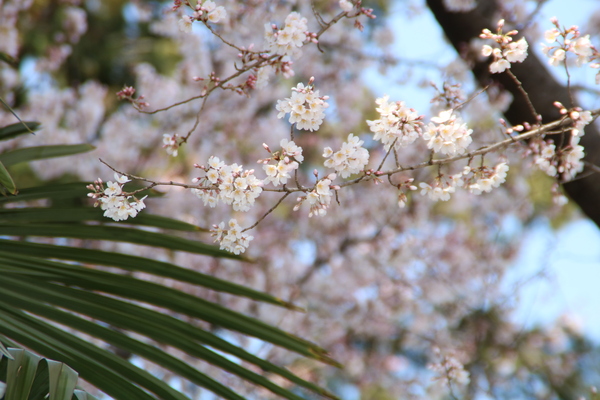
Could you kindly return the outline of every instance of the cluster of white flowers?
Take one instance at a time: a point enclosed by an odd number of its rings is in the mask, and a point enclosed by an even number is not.
[[[569,111],[558,101],[553,104],[559,109],[561,114],[570,116],[573,126],[570,137],[569,144],[565,147],[557,151],[556,147],[552,142],[548,142],[541,140],[531,141],[530,146],[531,150],[535,156],[534,163],[543,171],[551,177],[555,177],[561,173],[563,180],[567,181],[573,179],[577,174],[583,170],[584,164],[582,160],[585,154],[584,149],[579,143],[581,137],[585,133],[584,129],[593,119],[591,111],[584,111],[577,107]]]
[[[469,192],[478,195],[484,192],[489,192],[494,188],[498,187],[505,182],[509,166],[503,162],[498,164],[491,171],[488,167],[483,167],[474,172],[474,175],[470,182],[474,182],[468,185]]]
[[[539,151],[537,156],[535,159],[535,164],[543,171],[547,174],[552,177],[556,176],[557,172],[555,156],[556,145],[542,141],[539,145]]]
[[[463,364],[451,353],[444,356],[442,361],[438,363],[432,363],[428,365],[429,369],[436,373],[435,380],[439,380],[446,386],[452,383],[464,385],[468,384],[470,381],[470,373],[464,369]]]
[[[219,200],[228,205],[232,205],[233,209],[237,211],[248,211],[254,203],[256,198],[262,193],[263,182],[254,175],[254,170],[243,170],[242,166],[237,164],[227,165],[217,157],[211,156],[208,161],[208,167],[200,166],[198,168],[203,169],[206,173],[204,177],[198,178],[194,178],[193,182],[198,184],[204,188],[192,189],[195,194],[204,201],[204,205],[215,207]]]
[[[583,130],[585,126],[592,122],[593,118],[591,111],[582,111],[578,108],[575,109],[568,114],[573,122],[573,128],[571,131],[572,135],[580,137],[583,136],[584,132]]]
[[[333,194],[332,190],[336,190],[340,187],[331,184],[336,177],[336,174],[329,174],[328,176],[322,179],[316,184],[315,189],[310,192],[305,196],[300,197],[297,199],[298,203],[294,207],[294,211],[298,210],[303,202],[305,201],[310,205],[309,216],[310,218],[314,215],[322,216],[326,215],[328,207],[330,205]]]
[[[478,195],[484,192],[490,192],[493,188],[498,187],[505,182],[509,168],[505,161],[496,165],[493,169],[483,166],[475,170],[468,166],[465,166],[462,172],[454,175],[445,176],[441,175],[437,177],[432,185],[422,182],[418,185],[421,189],[421,195],[428,196],[430,200],[437,201],[448,201],[453,193],[455,193],[457,187],[463,187],[467,189],[472,193]],[[403,203],[399,205],[403,208]]]
[[[558,174],[562,174],[565,181],[573,179],[577,174],[583,170],[584,164],[582,160],[585,154],[583,146],[579,145],[579,136],[572,136],[570,146],[562,149],[557,153],[555,144],[542,141],[535,145],[537,155],[535,159],[535,164],[549,176],[554,177]]]
[[[396,102],[388,103],[389,96],[385,95],[384,97],[376,99],[377,109],[382,118],[372,121],[367,121],[371,131],[374,133],[374,139],[382,142],[386,151],[390,149],[393,144],[396,149],[410,145],[420,136],[421,132],[423,116],[419,116],[414,109],[406,107],[404,102]]]
[[[282,150],[273,154],[271,158],[257,161],[264,164],[263,167],[268,177],[264,180],[264,183],[272,182],[274,186],[278,186],[281,184],[286,184],[288,179],[290,179],[293,171],[298,169],[299,165],[304,159],[302,152],[302,148],[296,145],[293,141],[289,141],[286,139],[281,139],[280,144]],[[263,146],[270,152],[269,148],[265,143]],[[268,164],[272,160],[276,161],[276,164]]]
[[[87,185],[88,189],[94,190],[94,193],[89,193],[88,196],[97,199],[94,206],[98,206],[105,211],[103,215],[116,221],[126,220],[130,217],[132,218],[136,216],[138,212],[145,208],[144,199],[148,196],[144,196],[142,199],[138,199],[133,196],[125,194],[122,189],[125,183],[131,181],[125,176],[120,176],[116,173],[114,174],[115,182],[110,181],[106,183],[105,189],[102,182],[99,178],[93,185]]]
[[[542,44],[543,51],[549,58],[549,63],[554,66],[562,65],[569,51],[577,56],[576,62],[578,66],[590,62],[591,59],[596,59],[598,54],[591,42],[589,34],[582,37],[577,26],[572,26],[566,29],[561,29],[558,21],[555,17],[550,20],[556,27],[546,31],[544,36],[547,43],[554,44],[550,46]],[[592,64],[591,68],[600,68],[600,64]],[[596,77],[596,83],[600,83],[600,72]]]
[[[489,67],[491,73],[500,73],[511,67],[511,63],[522,62],[527,58],[528,44],[524,37],[514,42],[512,37],[518,33],[517,29],[504,34],[501,32],[504,25],[504,20],[498,21],[498,33],[494,34],[488,29],[484,29],[480,35],[481,39],[493,39],[500,47],[493,48],[489,45],[482,46],[482,55],[486,57],[493,56],[494,60]]]
[[[290,113],[289,122],[292,124],[296,124],[296,128],[313,131],[318,130],[325,116],[324,110],[329,106],[326,100],[330,97],[326,96],[321,97],[318,90],[315,91],[312,85],[314,78],[311,78],[306,88],[301,82],[296,87],[292,89],[292,96],[283,100],[278,100],[276,108],[279,112],[277,117],[281,118]]]
[[[441,200],[442,201],[446,201],[450,200],[450,195],[456,191],[453,179],[443,181],[440,179],[436,179],[432,186],[424,182],[419,183],[419,187],[421,188],[421,195],[425,196],[426,194],[430,200],[435,201]],[[402,208],[405,205],[401,205]]]
[[[236,219],[231,219],[228,223],[228,229],[225,229],[225,224],[223,221],[218,225],[213,225],[214,229],[211,230],[211,235],[215,237],[215,242],[219,242],[220,249],[231,252],[237,255],[244,252],[248,248],[250,240],[253,240],[253,236],[243,232]]]
[[[558,168],[558,172],[562,174],[565,181],[572,180],[579,172],[583,171],[584,167],[583,157],[585,156],[584,149],[579,143],[580,138],[576,136],[571,136],[571,143],[569,147],[563,150],[561,163]]]
[[[298,12],[292,12],[286,17],[283,29],[278,29],[276,25],[268,23],[264,25],[265,29],[265,42],[270,52],[284,56],[299,56],[301,52],[300,49],[303,45],[308,35],[307,19],[302,17]]]
[[[166,152],[170,155],[176,158],[178,154],[178,150],[180,146],[180,142],[177,134],[163,134],[163,146],[161,147],[165,148]]]
[[[359,137],[355,136],[351,133],[348,137],[348,141],[343,143],[341,149],[334,153],[330,147],[326,147],[322,156],[327,158],[324,165],[329,168],[333,168],[344,178],[357,173],[363,170],[369,161],[369,154],[368,150],[362,147],[364,141],[360,140]]]
[[[471,143],[472,139],[471,137],[472,129],[469,129],[466,124],[462,122],[461,118],[453,113],[453,110],[447,110],[440,113],[438,117],[431,118],[433,123],[428,124],[427,128],[423,134],[423,138],[428,141],[426,146],[436,152],[452,156],[462,154]]]
[[[215,23],[223,22],[227,17],[227,12],[223,6],[216,6],[215,2],[211,0],[201,1],[203,0],[198,0],[197,4],[192,15],[183,15],[178,22],[178,26],[180,31],[188,33],[192,31],[192,23],[197,20],[199,21]]]

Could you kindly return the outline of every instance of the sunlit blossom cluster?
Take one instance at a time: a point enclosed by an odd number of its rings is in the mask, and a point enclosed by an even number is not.
[[[114,173],[115,182],[110,181],[106,182],[106,189],[101,179],[99,179],[93,184],[88,185],[87,188],[94,191],[87,196],[96,199],[94,206],[98,206],[105,211],[103,215],[116,221],[120,221],[137,216],[138,212],[145,208],[144,200],[146,196],[138,200],[135,196],[123,192],[123,186],[130,181],[127,177]]]
[[[559,102],[554,102],[554,106],[558,108],[560,113],[569,117],[573,127],[570,131],[569,141],[568,145],[558,149],[552,141],[535,140],[530,143],[530,148],[534,156],[534,163],[543,171],[551,177],[556,177],[560,174],[563,181],[567,181],[573,179],[575,175],[583,170],[584,166],[583,158],[585,154],[584,149],[579,143],[581,137],[585,133],[584,129],[593,119],[591,111],[584,111],[580,108],[576,107],[570,111]]]
[[[211,235],[215,238],[215,242],[219,242],[220,249],[225,250],[237,255],[245,252],[248,247],[250,242],[254,237],[249,234],[244,232],[238,223],[236,219],[230,219],[226,229],[224,221],[218,225],[214,225],[211,231]]]
[[[178,26],[180,31],[188,33],[192,31],[192,25],[194,21],[199,21],[215,23],[223,22],[227,17],[227,12],[223,6],[217,6],[215,2],[211,0],[201,1],[203,0],[198,0],[197,4],[195,7],[192,15],[183,15],[178,22]]]
[[[376,109],[382,118],[373,121],[367,120],[370,129],[374,134],[374,139],[383,143],[386,152],[393,146],[397,149],[410,145],[421,135],[423,123],[422,118],[413,108],[406,107],[403,101],[389,103],[389,96],[385,95],[384,97],[376,99],[377,108]]]
[[[484,166],[478,168],[464,167],[462,172],[452,175],[440,175],[430,184],[424,182],[418,183],[421,190],[421,195],[426,196],[433,201],[446,201],[450,200],[452,194],[456,192],[456,188],[466,188],[471,194],[479,195],[485,192],[489,192],[494,188],[498,187],[505,182],[509,168],[505,162],[501,162],[492,169],[488,167]],[[399,205],[403,208],[403,203]]]
[[[472,140],[471,136],[472,130],[468,128],[466,124],[462,122],[462,119],[451,110],[447,110],[440,113],[438,117],[431,118],[432,123],[428,124],[423,134],[423,139],[427,141],[427,147],[435,152],[451,156],[464,153],[467,147],[471,144]]]
[[[324,150],[323,157],[327,158],[324,165],[329,168],[334,168],[342,178],[344,178],[362,171],[368,163],[369,159],[369,151],[363,147],[364,142],[357,136],[350,134],[347,141],[343,143],[341,149],[334,153],[330,147],[326,147]]]
[[[478,195],[484,192],[491,192],[492,189],[498,187],[505,182],[509,168],[509,167],[505,162],[501,162],[492,169],[484,166],[474,170],[471,179],[466,180],[466,184],[468,185],[468,190],[472,193]]]
[[[299,165],[304,159],[302,152],[302,148],[296,145],[293,141],[289,141],[285,139],[280,140],[281,152],[272,153],[272,158],[257,161],[260,163],[264,163],[263,168],[267,176],[263,183],[272,183],[275,187],[286,183],[291,177],[291,173],[298,169]],[[265,143],[264,147],[269,151],[271,150]],[[273,160],[276,164],[270,164]]]
[[[193,179],[193,183],[198,183],[202,188],[191,189],[205,204],[215,208],[219,201],[232,206],[235,211],[248,211],[262,191],[263,182],[254,175],[254,170],[244,170],[242,166],[237,164],[227,165],[217,157],[211,156],[208,161],[208,166],[197,166],[206,172],[203,177]]]
[[[318,181],[314,189],[305,196],[301,196],[297,198],[298,203],[293,207],[296,212],[305,201],[309,206],[309,217],[316,216],[322,216],[326,215],[328,209],[335,190],[339,189],[340,186],[332,185],[332,181],[336,178],[336,174],[329,174],[328,176]]]
[[[163,145],[162,147],[166,150],[167,154],[168,154],[176,158],[178,154],[178,150],[180,146],[180,140],[177,134],[163,134]]]
[[[571,135],[581,137],[584,133],[584,127],[588,125],[593,119],[592,113],[589,111],[583,111],[579,108],[576,108],[570,112],[569,116],[573,122],[573,128],[571,131]]]
[[[568,28],[561,28],[559,24],[558,19],[554,17],[550,20],[556,27],[546,31],[545,30],[544,39],[550,45],[542,44],[543,51],[549,58],[549,64],[555,66],[562,65],[565,61],[568,53],[573,53],[576,57],[576,64],[580,66],[598,58],[598,52],[592,44],[590,39],[590,35],[582,35],[577,26],[572,26]],[[600,68],[600,63],[594,63],[589,66],[596,69]],[[596,83],[600,83],[600,72],[596,76]]]
[[[556,177],[560,174],[565,182],[574,178],[576,174],[582,171],[584,167],[583,158],[585,154],[583,146],[579,145],[579,137],[572,135],[570,145],[557,151],[555,144],[541,141],[530,144],[536,155],[534,159],[535,165],[551,177]]]
[[[283,100],[278,100],[276,108],[279,112],[277,118],[283,118],[286,114],[290,114],[289,118],[289,122],[295,125],[297,129],[314,131],[318,129],[321,125],[325,116],[324,110],[329,106],[327,102],[328,96],[320,96],[319,90],[314,90],[312,83],[312,77],[307,86],[301,83],[292,89],[292,96]]]
[[[470,373],[464,369],[464,366],[452,352],[442,357],[442,361],[435,363],[429,363],[428,368],[433,371],[436,375],[434,379],[439,380],[446,386],[453,384],[467,385],[470,381]],[[438,355],[441,352],[437,351]]]
[[[450,179],[442,179],[438,177],[431,185],[425,182],[418,183],[421,190],[421,195],[426,196],[433,201],[446,201],[450,200],[451,196],[456,190],[456,186],[458,183],[459,176],[453,177],[455,176],[451,176]],[[403,202],[402,204],[398,204],[402,207],[404,206]]]
[[[494,60],[489,67],[490,73],[500,73],[511,67],[511,63],[522,62],[527,58],[528,44],[525,38],[523,37],[517,41],[513,41],[513,37],[519,32],[516,29],[503,34],[502,29],[504,25],[504,20],[498,21],[498,32],[495,34],[488,29],[484,29],[480,37],[483,39],[490,39],[495,41],[500,47],[493,47],[485,44],[482,48],[482,55],[486,57],[493,56]]]
[[[268,23],[264,25],[265,31],[265,42],[270,52],[284,56],[291,56],[298,57],[301,53],[300,49],[309,36],[307,23],[307,19],[303,17],[297,12],[292,12],[286,17],[283,28],[278,29],[277,25]]]

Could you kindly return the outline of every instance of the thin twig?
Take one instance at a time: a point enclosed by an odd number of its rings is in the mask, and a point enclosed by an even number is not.
[[[458,105],[453,109],[456,110],[466,105],[478,96],[480,95],[489,89],[490,85],[488,85],[486,86],[466,100],[462,103]]]
[[[182,138],[182,143],[187,142],[187,141],[191,135],[196,129],[198,125],[200,120],[200,116],[206,104],[208,97],[205,97],[200,108],[196,114],[195,122],[192,128],[187,134],[186,136]]]
[[[390,147],[383,158],[377,169],[377,171],[381,171],[381,169],[386,159],[387,158],[394,147],[398,139],[397,137],[392,144],[391,143]]]
[[[532,115],[535,119],[535,122],[541,122],[541,117],[537,112],[529,97],[528,93],[525,91],[520,81],[509,68],[506,71],[511,78],[515,83],[516,84],[519,91],[523,96],[528,106],[528,107],[532,113]]]
[[[256,227],[264,218],[275,210],[281,203],[285,198],[291,194],[291,192],[287,192],[280,198],[276,204],[272,207],[260,218],[252,225],[251,226],[244,229],[241,231],[244,232],[250,230]]]
[[[600,173],[600,167],[588,161],[584,161],[584,165],[588,168],[597,173]]]
[[[190,102],[197,99],[208,97],[215,89],[220,88],[224,90],[227,89],[222,86],[226,83],[238,77],[244,73],[258,66],[262,63],[281,57],[280,55],[273,55],[265,59],[260,59],[253,63],[246,66],[230,76],[219,82],[219,85],[215,85],[210,88],[206,89],[206,91],[199,95],[172,104],[168,106],[150,111],[143,110],[137,107],[135,108],[140,112],[146,114],[155,114],[159,112],[166,111],[170,109]]]

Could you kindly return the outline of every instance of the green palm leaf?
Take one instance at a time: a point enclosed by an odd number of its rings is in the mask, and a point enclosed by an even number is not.
[[[76,396],[75,392],[79,392],[89,399],[97,399],[88,393],[76,389],[78,373],[64,363],[44,358],[23,349],[10,348],[0,355],[0,381],[7,382],[4,400],[40,400],[44,399],[59,400],[71,400]],[[0,390],[0,398],[3,395]]]
[[[20,122],[13,124],[0,128],[0,140],[8,140],[14,138],[18,136],[26,133],[30,133],[41,128],[41,124],[37,122],[28,121],[26,122]]]
[[[44,146],[24,148],[6,152],[0,155],[0,160],[6,167],[19,163],[72,155],[90,151],[94,149],[93,145],[85,144],[81,144],[77,145],[64,145]]]
[[[259,358],[211,332],[171,315],[184,316],[186,320],[207,322],[212,326],[242,333],[322,362],[337,365],[319,346],[250,317],[211,302],[164,285],[140,279],[133,273],[142,272],[297,310],[293,304],[261,292],[172,264],[142,257],[91,249],[30,242],[29,237],[71,238],[89,241],[107,240],[243,260],[210,244],[174,234],[197,235],[202,229],[193,225],[145,213],[126,223],[115,223],[103,217],[102,210],[81,206],[0,209],[0,316],[0,340],[10,346],[23,346],[44,357],[55,359],[68,365],[27,356],[21,375],[6,375],[7,395],[6,399],[40,399],[48,393],[51,399],[91,399],[87,393],[75,389],[72,368],[88,381],[116,399],[156,399],[183,400],[187,398],[164,382],[106,349],[111,346],[146,359],[226,399],[242,400],[240,395],[170,353],[167,348],[174,348],[197,360],[208,363],[287,399],[302,400],[298,394],[243,366],[240,362],[249,363],[267,372],[286,378],[291,384],[330,398],[336,398],[328,391],[298,377],[286,369]],[[10,202],[49,199],[51,204],[65,204],[64,200],[85,197],[85,183],[20,189],[18,195],[0,198],[0,205]],[[83,147],[68,149],[55,147],[49,151],[38,148],[34,151],[16,150],[9,154],[0,155],[0,159],[12,163],[53,156]],[[105,348],[88,342],[73,332],[80,332],[96,338],[106,344]],[[0,347],[2,362],[8,364],[13,351]],[[111,272],[97,269],[96,265],[112,267]],[[172,233],[159,233],[156,229],[169,229]],[[144,230],[141,226],[152,227],[154,231]],[[60,329],[55,324],[69,329]]]

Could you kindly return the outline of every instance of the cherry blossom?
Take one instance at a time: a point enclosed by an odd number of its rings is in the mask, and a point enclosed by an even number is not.
[[[458,154],[462,154],[472,142],[471,134],[473,129],[469,129],[466,124],[462,122],[460,116],[454,114],[453,110],[448,110],[440,113],[438,117],[434,117],[431,119],[433,123],[428,124],[423,135],[423,139],[428,141],[426,146],[436,152],[452,156]]]
[[[265,42],[271,53],[298,58],[301,54],[300,48],[304,45],[304,41],[307,40],[307,19],[302,17],[298,12],[292,12],[286,17],[283,29],[277,29],[277,26],[268,23],[264,25],[265,33]]]
[[[249,242],[253,240],[253,236],[245,233],[239,225],[236,219],[230,219],[227,225],[227,229],[225,229],[225,223],[221,222],[219,225],[215,225],[211,231],[211,235],[215,237],[215,242],[219,242],[220,249],[229,251],[237,255],[245,252],[249,244]]]
[[[295,124],[297,129],[308,130],[313,131],[318,130],[325,116],[324,110],[328,107],[327,96],[320,97],[319,90],[314,90],[312,83],[313,79],[311,78],[310,83],[305,87],[302,83],[298,83],[296,87],[292,89],[292,96],[283,100],[278,100],[276,108],[279,113],[276,117],[281,118],[290,113],[289,122]]]
[[[410,145],[422,134],[423,116],[418,115],[414,109],[406,107],[403,101],[388,103],[389,95],[376,99],[377,108],[376,109],[382,118],[367,122],[371,130],[374,134],[374,139],[382,142],[387,152],[392,146],[397,149]]]
[[[94,191],[87,196],[96,200],[94,206],[99,206],[104,211],[103,215],[116,221],[120,221],[128,219],[129,217],[134,218],[141,210],[145,208],[144,199],[148,196],[138,199],[132,195],[123,192],[123,185],[131,181],[127,177],[114,173],[115,182],[110,181],[106,182],[106,188],[104,188],[104,183],[99,178],[93,185],[88,185],[88,189]]]
[[[498,21],[498,30],[495,35],[488,29],[483,30],[479,38],[494,40],[500,47],[493,47],[487,44],[483,46],[481,51],[482,55],[486,57],[493,56],[494,60],[490,65],[489,69],[491,73],[501,73],[510,68],[510,63],[522,62],[527,58],[528,44],[525,38],[523,37],[517,41],[513,41],[513,36],[517,34],[518,30],[512,30],[505,34],[501,31],[504,26],[504,20]]]
[[[330,147],[326,147],[323,154],[324,157],[329,158],[325,161],[324,165],[329,168],[334,168],[342,178],[346,178],[363,170],[368,163],[369,159],[369,152],[363,147],[364,141],[360,140],[357,136],[350,134],[347,141],[343,143],[341,149],[334,153]]]

